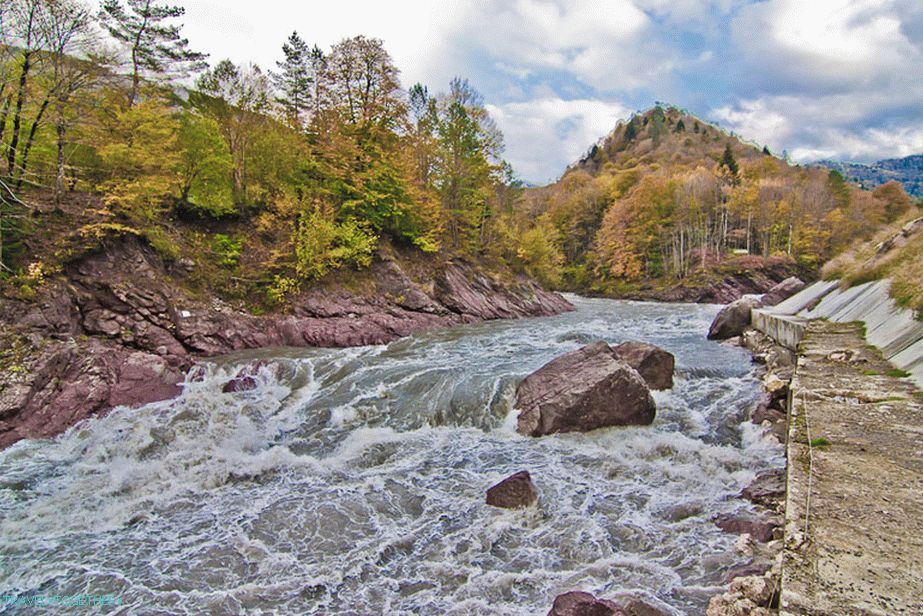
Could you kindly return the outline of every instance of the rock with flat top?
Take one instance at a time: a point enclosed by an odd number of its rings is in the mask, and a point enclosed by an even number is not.
[[[766,293],[762,296],[761,301],[764,306],[774,306],[778,304],[804,289],[807,283],[794,276],[785,279],[774,286]]]
[[[620,360],[606,342],[597,342],[556,358],[524,379],[517,389],[515,406],[520,409],[517,428],[520,433],[529,436],[541,436],[554,433],[578,431],[583,432],[607,426],[646,425],[652,423],[655,415],[655,404],[648,387],[641,375],[624,361]]]
[[[740,496],[754,503],[771,509],[775,507],[780,501],[784,500],[786,492],[786,478],[784,469],[779,469],[768,471],[758,474],[751,484],[742,490]]]
[[[774,532],[780,525],[777,521],[756,515],[744,514],[731,514],[718,517],[715,522],[717,526],[727,533],[748,534],[755,540],[764,543],[770,541],[773,537]]]

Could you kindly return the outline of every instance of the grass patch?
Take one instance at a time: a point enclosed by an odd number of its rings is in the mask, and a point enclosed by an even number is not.
[[[879,245],[901,235],[903,226],[920,213],[911,211],[907,216],[889,226],[867,242],[837,256],[824,266],[822,273],[824,279],[840,278],[843,289],[864,283],[887,278],[891,280],[890,295],[898,306],[913,311],[916,319],[923,322],[923,233],[918,233],[908,238],[900,238],[895,243],[905,242],[883,253],[878,252]]]
[[[881,372],[877,370],[868,369],[862,371],[863,375],[868,376],[876,376],[881,375]]]
[[[887,376],[895,378],[905,378],[910,376],[910,373],[904,370],[897,368],[893,368],[888,370],[883,373]]]
[[[810,447],[827,447],[831,445],[830,441],[823,437],[818,437],[810,441]]]

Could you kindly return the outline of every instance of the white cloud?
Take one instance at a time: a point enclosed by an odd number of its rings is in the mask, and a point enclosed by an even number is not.
[[[586,99],[571,100],[549,97],[529,101],[486,106],[506,137],[507,145],[506,156],[520,177],[535,182],[551,181],[564,170],[566,166],[576,161],[588,150],[590,146],[613,129],[618,120],[627,118],[632,111],[620,104]]]
[[[754,75],[762,78],[757,84],[762,90],[778,92],[780,88],[821,93],[840,92],[859,87],[885,87],[906,74],[907,68],[920,58],[920,52],[904,33],[893,2],[876,0],[826,0],[822,2],[806,2],[802,0],[771,0],[743,8],[733,23],[735,39]]]
[[[281,55],[281,45],[295,29],[307,43],[326,49],[344,38],[359,35],[380,38],[402,72],[402,81],[407,84],[419,81],[435,86],[446,84],[456,71],[439,69],[452,60],[452,48],[448,36],[457,24],[468,22],[473,8],[470,4],[449,0],[401,0],[397,2],[293,2],[282,0],[263,0],[256,6],[243,0],[182,0],[181,4],[186,8],[183,35],[190,39],[190,47],[210,53],[212,63],[227,57],[238,63],[252,61],[265,68],[274,68]]]
[[[552,70],[567,73],[587,85],[603,91],[641,87],[668,74],[672,55],[668,49],[659,45],[652,34],[650,17],[629,0],[576,0],[569,2],[555,2],[547,0],[518,0],[509,3],[496,0],[481,4],[479,13],[470,21],[456,26],[458,35],[476,49],[502,61],[504,66],[517,71]]]
[[[890,118],[887,111],[890,100],[886,93],[857,97],[851,94],[816,97],[772,96],[742,101],[737,105],[720,107],[712,111],[711,116],[745,137],[768,145],[774,152],[787,149],[795,162],[807,162],[824,158],[863,161],[871,161],[884,158],[905,156],[923,151],[923,128],[918,121],[901,121]]]
[[[923,130],[917,128],[923,121],[923,86],[913,69],[923,63],[919,40],[912,40],[906,21],[906,2],[891,0],[830,0],[823,2],[805,2],[797,0],[770,0],[741,9],[731,27],[742,56],[741,74],[751,91],[745,97],[740,87],[737,100],[712,110],[711,114],[741,134],[770,146],[774,150],[787,149],[795,161],[831,158],[866,160],[906,155],[923,150]]]

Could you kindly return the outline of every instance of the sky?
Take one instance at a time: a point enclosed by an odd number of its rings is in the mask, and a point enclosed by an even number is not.
[[[540,185],[554,180],[621,120],[660,101],[683,108],[752,142],[803,163],[826,158],[864,162],[923,153],[923,0],[336,0],[332,1],[172,0],[186,8],[183,32],[193,49],[209,53],[212,64],[224,58],[274,69],[283,42],[295,29],[303,39],[326,50],[341,39],[359,34],[382,39],[400,71],[404,88],[420,82],[432,92],[444,92],[453,76],[464,77],[478,90],[505,137],[505,156],[521,179]]]

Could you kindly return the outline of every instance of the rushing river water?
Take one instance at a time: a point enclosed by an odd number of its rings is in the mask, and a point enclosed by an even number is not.
[[[760,470],[781,464],[782,451],[745,420],[760,391],[746,352],[704,340],[715,306],[653,304],[572,298],[578,312],[548,318],[490,322],[421,334],[384,346],[343,349],[274,349],[223,358],[176,400],[113,413],[72,430],[58,440],[22,442],[0,453],[0,595],[113,595],[122,606],[79,607],[78,613],[199,614],[545,614],[557,593],[580,589],[609,597],[628,590],[669,604],[680,614],[700,614],[730,567],[746,561],[732,549],[736,538],[714,527],[711,517],[747,506],[733,497]],[[655,393],[659,412],[653,426],[608,429],[534,439],[517,435],[512,400],[517,381],[551,359],[595,339],[648,341],[672,351],[678,359],[674,389]],[[486,506],[485,489],[507,475],[528,468],[540,492],[539,506],[515,512]],[[255,392],[221,393],[237,366],[255,357],[272,360],[279,370],[264,370]],[[0,604],[0,614],[34,609]]]

